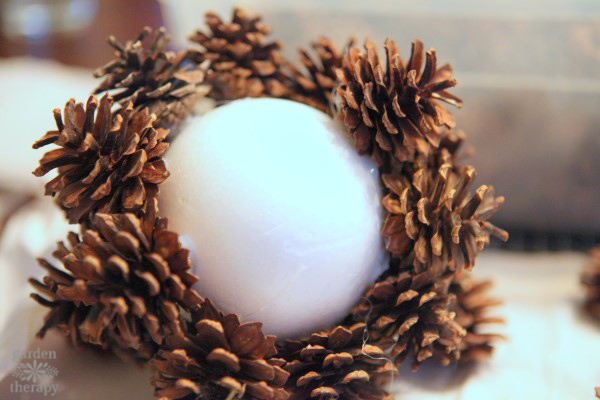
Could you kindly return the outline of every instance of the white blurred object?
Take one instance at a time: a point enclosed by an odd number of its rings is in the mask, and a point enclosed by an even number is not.
[[[2,120],[4,133],[2,136],[3,144],[0,156],[0,186],[11,190],[43,194],[42,186],[46,179],[35,178],[32,174],[45,150],[32,150],[32,144],[49,130],[57,128],[51,110],[58,108],[62,109],[70,97],[85,103],[95,84],[91,71],[79,68],[67,67],[55,62],[24,58],[0,60],[0,85],[2,92],[0,96],[0,113]]]
[[[33,275],[37,275],[38,270],[36,260],[37,258],[50,256],[56,241],[65,240],[68,232],[72,230],[78,233],[79,225],[69,225],[63,214],[53,202],[49,196],[37,199],[20,210],[8,222],[0,238],[0,255],[1,259],[16,268],[20,276],[25,279]]]
[[[42,277],[44,273],[35,260],[39,257],[51,259],[51,254],[57,241],[65,239],[67,234],[71,229],[77,231],[77,227],[69,225],[63,215],[53,203],[50,198],[41,198],[30,203],[17,212],[8,222],[0,238],[0,379],[16,365],[16,361],[10,356],[11,351],[27,348],[31,343],[36,332],[41,326],[43,319],[43,311],[40,307],[36,307],[28,295],[33,291],[26,280],[31,277]]]
[[[35,335],[40,328],[46,311],[41,307],[37,305],[29,298],[28,294],[32,289],[21,285],[15,285],[16,280],[10,280],[14,277],[6,270],[6,266],[0,263],[0,268],[4,268],[0,275],[3,281],[0,285],[0,301],[2,301],[0,320],[0,381],[10,373],[17,365],[20,361],[13,357],[15,351],[21,350],[29,348],[35,340]]]
[[[262,321],[265,333],[277,335],[280,339],[291,338],[330,327],[345,317],[385,267],[386,257],[380,231],[382,224],[381,190],[377,168],[370,158],[358,155],[342,125],[324,113],[300,103],[278,99],[244,99],[231,102],[189,122],[171,146],[165,157],[171,176],[161,187],[160,205],[162,214],[169,217],[170,228],[191,239],[185,246],[192,250],[199,291],[225,312],[239,313],[244,322]]]

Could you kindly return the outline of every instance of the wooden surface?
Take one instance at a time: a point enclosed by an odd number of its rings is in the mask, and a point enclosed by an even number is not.
[[[112,50],[106,43],[107,36],[111,34],[116,36],[121,41],[134,38],[144,26],[159,27],[163,24],[159,5],[157,0],[98,0],[98,7],[93,23],[83,31],[67,34],[58,35],[34,42],[28,42],[22,38],[11,38],[0,32],[0,57],[7,57],[29,55],[41,58],[48,58],[57,60],[65,64],[95,68],[107,62],[112,57]]]

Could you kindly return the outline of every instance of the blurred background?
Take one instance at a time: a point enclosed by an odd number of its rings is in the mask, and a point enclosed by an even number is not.
[[[29,173],[39,155],[24,149],[51,125],[51,108],[62,106],[69,97],[83,99],[94,85],[89,71],[111,59],[111,50],[104,41],[110,33],[123,41],[135,37],[143,26],[167,26],[174,39],[173,46],[185,46],[187,36],[203,24],[203,13],[211,9],[228,18],[233,5],[240,5],[253,12],[261,13],[274,30],[273,37],[281,41],[288,57],[294,57],[296,50],[325,33],[341,46],[351,34],[360,39],[368,35],[380,43],[387,37],[395,37],[407,57],[412,38],[421,37],[427,46],[436,47],[440,61],[453,63],[459,84],[454,92],[464,99],[464,110],[456,112],[459,124],[477,151],[471,161],[478,169],[481,183],[494,183],[498,193],[509,199],[494,221],[512,233],[508,247],[529,250],[562,249],[583,249],[600,240],[600,53],[600,3],[596,0],[507,0],[500,2],[482,2],[475,0],[433,1],[328,1],[308,0],[292,3],[273,0],[206,1],[188,0],[0,0],[0,82],[5,89],[0,94],[2,119],[10,123],[12,133],[3,147],[0,165],[0,183],[6,191],[19,186],[36,186]],[[23,111],[22,100],[28,104],[27,112]]]
[[[112,53],[105,40],[108,35],[112,34],[121,39],[134,38],[144,25],[157,26],[164,25],[159,3],[155,0],[130,0],[126,1],[110,0],[0,0],[0,57],[30,56],[41,59],[52,59],[68,65],[96,68],[111,58]]]

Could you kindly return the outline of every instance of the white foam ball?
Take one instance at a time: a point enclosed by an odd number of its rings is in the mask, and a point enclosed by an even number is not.
[[[172,144],[166,156],[171,176],[161,187],[161,214],[169,219],[171,229],[184,236],[184,245],[192,250],[194,269],[200,278],[196,288],[224,311],[238,313],[243,321],[261,321],[265,332],[284,338],[294,337],[332,326],[346,315],[383,270],[385,255],[380,234],[382,219],[378,171],[370,159],[357,154],[344,128],[324,113],[296,102],[276,99],[244,99],[232,102],[191,120]]]

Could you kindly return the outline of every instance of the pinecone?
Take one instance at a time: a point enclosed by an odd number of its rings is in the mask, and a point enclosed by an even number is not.
[[[310,52],[304,49],[299,49],[299,58],[306,71],[306,73],[297,68],[289,62],[285,66],[289,80],[281,83],[290,87],[290,93],[281,96],[292,100],[301,102],[325,112],[332,113],[333,93],[337,83],[337,79],[336,70],[342,66],[342,52],[340,52],[329,38],[323,37],[311,45],[316,55],[316,60],[311,56]],[[346,47],[348,48],[352,46],[352,40]],[[280,89],[279,93],[284,93],[284,89]]]
[[[152,28],[145,27],[136,39],[122,44],[113,35],[108,38],[109,45],[115,49],[115,58],[93,72],[96,78],[105,77],[94,92],[96,94],[109,91],[114,99],[124,108],[132,101],[134,109],[139,110],[146,107],[158,117],[154,127],[174,129],[178,127],[180,123],[192,113],[197,100],[209,93],[210,87],[204,81],[207,65],[198,66],[190,62],[188,51],[182,51],[177,53],[165,51],[170,39],[163,27],[152,34]],[[147,37],[149,42],[144,46]]]
[[[280,367],[281,363],[277,360],[267,360],[276,353],[275,336],[265,336],[262,332],[260,323],[249,323],[241,324],[237,316],[232,314],[225,315],[217,311],[209,300],[205,300],[200,307],[192,311],[190,324],[184,335],[179,334],[168,337],[152,362],[154,370],[153,381],[156,396],[161,399],[209,400],[260,399],[284,400],[290,396],[283,387],[290,375]]]
[[[428,153],[431,147],[438,147],[442,132],[447,128],[453,128],[455,124],[454,118],[439,101],[460,107],[462,101],[446,91],[457,84],[452,77],[452,70],[448,63],[438,68],[435,50],[429,49],[424,56],[422,42],[418,40],[413,41],[410,59],[406,63],[401,59],[395,42],[389,39],[385,41],[386,60],[383,64],[380,59],[374,43],[367,39],[364,44],[365,52],[353,47],[343,57],[342,68],[337,70],[338,78],[340,84],[337,90],[341,117],[353,135],[357,149],[360,154],[370,154],[378,166],[384,166],[392,156],[402,161],[411,160],[415,150],[421,153]]]
[[[267,42],[266,38],[272,30],[261,22],[261,18],[257,16],[251,16],[239,8],[234,8],[232,20],[229,24],[224,22],[215,14],[210,12],[206,14],[205,20],[210,32],[206,33],[199,30],[189,39],[202,46],[202,50],[194,53],[196,62],[201,63],[208,60],[211,66],[206,79],[212,86],[211,97],[218,101],[224,101],[237,99],[245,97],[259,97],[267,95],[275,97],[281,97],[275,91],[282,86],[277,84],[283,77],[281,69],[284,60],[279,51],[281,47],[280,42]]]
[[[591,261],[582,274],[582,283],[584,286],[586,293],[586,298],[584,303],[584,307],[588,314],[595,318],[600,320],[600,245],[591,250]]]
[[[489,243],[491,234],[503,240],[508,240],[508,234],[487,221],[497,210],[504,201],[503,197],[494,197],[493,186],[481,185],[472,196],[471,187],[475,178],[475,169],[471,167],[457,167],[445,162],[437,169],[422,167],[413,172],[411,162],[404,165],[395,168],[392,173],[383,173],[382,178],[386,192],[382,202],[387,213],[382,231],[387,250],[393,255],[412,267],[416,274],[426,271],[433,277],[443,274],[448,269],[459,272],[473,267],[476,255]]]
[[[375,345],[367,344],[364,339],[366,332],[366,325],[361,322],[348,326],[338,326],[330,330],[312,334],[308,339],[301,341],[286,341],[280,350],[279,356],[286,360],[283,368],[291,374],[288,384],[289,389],[293,394],[292,399],[354,399],[369,400],[392,399],[392,397],[381,388],[388,382],[397,369],[385,358],[383,350]]]
[[[68,246],[61,242],[53,255],[60,261],[66,270],[55,267],[45,260],[40,258],[39,263],[48,272],[41,282],[30,278],[30,282],[42,295],[32,294],[33,298],[41,304],[50,308],[43,326],[38,333],[38,337],[43,337],[49,328],[58,327],[75,345],[86,344],[113,351],[122,357],[132,352],[139,359],[149,359],[167,335],[181,333],[180,307],[196,304],[200,297],[192,287],[197,278],[189,272],[191,264],[188,250],[182,248],[176,234],[167,230],[167,220],[157,218],[157,199],[153,198],[142,220],[131,214],[94,214],[91,226],[80,235],[71,232],[68,237]]]
[[[445,130],[441,134],[439,147],[426,154],[415,152],[412,162],[404,163],[393,162],[391,165],[401,168],[404,174],[408,175],[412,175],[419,169],[426,169],[438,170],[443,164],[450,164],[456,169],[463,164],[464,161],[472,155],[473,151],[471,147],[464,148],[466,136],[463,131]],[[389,171],[383,171],[384,173]]]
[[[456,313],[455,321],[466,330],[466,334],[462,339],[460,350],[461,355],[459,362],[464,363],[473,361],[477,362],[483,361],[491,356],[494,349],[493,342],[504,337],[498,334],[482,333],[481,330],[482,325],[495,324],[500,324],[504,323],[504,319],[487,315],[490,308],[500,305],[500,301],[490,298],[486,293],[492,285],[492,281],[482,281],[478,282],[466,273],[455,279],[451,285],[449,291],[456,297],[456,301],[450,309]]]
[[[426,273],[415,275],[409,272],[385,276],[370,289],[351,313],[354,321],[367,321],[369,343],[375,344],[387,351],[391,349],[391,355],[398,367],[409,355],[413,357],[413,368],[417,368],[421,363],[430,358],[434,358],[443,366],[459,359],[461,342],[467,332],[454,320],[455,313],[450,311],[456,301],[455,296],[448,291],[452,279],[451,275],[439,277],[433,284]]]
[[[162,158],[169,145],[165,141],[169,131],[162,129],[154,129],[153,124],[156,117],[145,110],[134,112],[130,104],[114,113],[110,111],[114,100],[105,94],[99,104],[95,96],[90,97],[85,107],[71,99],[64,108],[65,121],[58,109],[53,110],[58,130],[49,131],[33,145],[34,150],[52,143],[60,147],[46,153],[40,161],[40,165],[33,173],[37,176],[42,176],[54,169],[58,169],[58,175],[45,185],[46,195],[57,196],[57,202],[65,211],[70,223],[87,223],[91,212],[113,213],[132,212],[138,214],[152,198],[148,193],[156,193],[155,187],[170,175]]]

